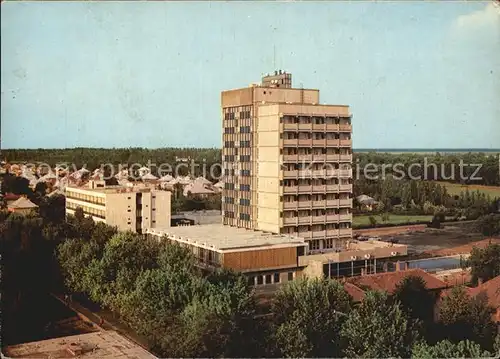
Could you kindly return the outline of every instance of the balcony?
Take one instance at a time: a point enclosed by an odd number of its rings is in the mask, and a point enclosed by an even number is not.
[[[285,209],[296,209],[297,207],[298,202],[296,201],[292,201],[294,202],[284,202],[283,207]]]
[[[289,217],[287,218],[283,218],[283,224],[286,225],[297,225],[298,223],[298,217]]]
[[[313,142],[313,140],[311,139],[298,139],[298,145],[301,146],[311,146]]]
[[[293,233],[294,235],[304,239],[311,239],[312,237],[312,232],[308,231],[304,231],[306,232],[297,232]]]
[[[343,192],[352,192],[352,184],[345,184],[338,186],[340,187],[340,191]]]
[[[343,139],[339,140],[340,147],[341,146],[352,146],[352,140],[350,139]]]
[[[340,156],[339,154],[327,154],[326,156],[326,160],[329,161],[335,162],[339,162]]]
[[[283,139],[283,145],[286,146],[293,146],[293,147],[297,146],[297,139]]]
[[[297,186],[284,186],[283,189],[283,193],[287,194],[288,193],[297,193],[299,189],[299,187]]]
[[[339,236],[339,230],[337,229],[329,229],[326,231],[326,235],[330,237],[331,236]]]
[[[283,176],[286,178],[297,178],[299,174],[299,171],[297,170],[284,170],[283,172]]]
[[[337,200],[339,201],[339,205],[344,207],[345,206],[352,207],[352,199],[339,199],[341,200]]]
[[[339,156],[339,160],[343,162],[352,162],[352,155],[348,154],[342,154],[340,155]]]
[[[327,139],[326,144],[327,147],[339,147],[339,141],[341,140],[337,139]]]
[[[312,188],[312,192],[319,193],[325,193],[326,191],[326,186],[324,185],[313,185]]]
[[[320,201],[312,201],[312,207],[315,208],[321,208],[325,207],[326,203],[326,201],[322,200],[318,200]]]
[[[312,223],[324,223],[326,218],[326,216],[325,215],[321,215],[319,216],[312,216]]]
[[[339,236],[352,236],[352,228],[342,228],[340,229],[339,230]]]
[[[297,131],[298,127],[298,124],[292,123],[284,123],[283,126],[283,130],[296,131]]]
[[[347,221],[351,222],[352,220],[352,214],[340,214],[339,217],[339,221],[345,222]]]
[[[303,155],[298,155],[298,161],[303,162],[311,162],[313,160],[313,156],[309,154],[310,155],[306,155],[302,154]]]
[[[351,132],[352,130],[352,125],[348,124],[340,124],[339,127],[339,131],[342,132]]]
[[[326,230],[321,230],[323,231],[312,231],[312,238],[323,238],[325,237],[327,232]]]
[[[312,124],[310,123],[299,123],[298,126],[298,130],[301,130],[310,131],[312,127]]]
[[[312,161],[318,162],[322,162],[326,160],[327,159],[327,155],[323,154],[313,154],[312,157]]]
[[[324,147],[325,145],[327,140],[325,139],[313,139],[312,141],[312,145],[315,146],[320,147]]]
[[[313,130],[318,131],[325,131],[326,129],[326,125],[324,124],[313,124],[312,127]]]
[[[294,154],[287,154],[283,155],[283,161],[286,162],[297,162],[298,158],[298,155]]]
[[[309,216],[301,216],[303,217],[298,217],[298,223],[301,224],[310,224],[311,222],[311,217]]]
[[[311,201],[309,200],[299,200],[298,202],[297,200],[298,206],[298,208],[310,208],[311,206]]]

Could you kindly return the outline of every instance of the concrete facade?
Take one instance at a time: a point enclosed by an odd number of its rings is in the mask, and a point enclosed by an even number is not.
[[[319,90],[292,88],[291,75],[281,71],[264,77],[261,84],[246,88],[222,92],[221,100],[223,131],[223,172],[226,180],[222,198],[223,223],[232,226],[300,236],[309,242],[309,253],[340,250],[344,249],[348,240],[352,238],[352,163],[351,116],[348,105],[319,105]]]
[[[109,225],[115,226],[120,230],[141,233],[146,229],[150,228],[170,226],[171,214],[171,193],[167,191],[156,190],[152,188],[144,187],[123,187],[119,186],[99,187],[95,187],[95,183],[91,181],[88,188],[72,187],[67,186],[65,190],[66,200],[66,213],[70,214],[74,214],[76,208],[81,207],[86,215],[90,215],[97,222],[104,222]]]

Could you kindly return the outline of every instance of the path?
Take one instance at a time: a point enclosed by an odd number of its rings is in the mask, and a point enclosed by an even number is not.
[[[92,311],[77,301],[71,299],[66,301],[64,296],[62,295],[51,293],[53,297],[75,312],[82,320],[92,323],[98,330],[106,331],[107,330],[112,330],[117,332],[141,347],[146,350],[150,350],[147,340],[135,333],[132,329],[115,318],[112,312],[101,309],[97,312]]]

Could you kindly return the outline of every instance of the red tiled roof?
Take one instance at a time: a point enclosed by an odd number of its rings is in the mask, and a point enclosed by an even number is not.
[[[487,295],[489,304],[494,308],[500,308],[500,276],[498,276],[484,283],[477,287],[470,290],[470,294],[474,296],[478,295],[478,294],[483,292]]]
[[[344,288],[348,294],[352,297],[354,302],[360,302],[364,299],[365,293],[364,291],[352,283],[347,282],[345,283],[344,284]]]
[[[8,201],[12,201],[16,200],[20,198],[20,195],[18,195],[11,193],[6,193],[3,198],[4,198],[4,200]]]
[[[436,278],[430,274],[420,269],[412,269],[404,271],[388,272],[379,274],[375,274],[349,278],[347,281],[361,288],[367,287],[372,290],[385,291],[389,293],[393,293],[399,283],[408,276],[418,276],[424,280],[428,289],[443,289],[447,287],[446,283]]]

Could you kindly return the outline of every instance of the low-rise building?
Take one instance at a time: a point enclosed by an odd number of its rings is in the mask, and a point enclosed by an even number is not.
[[[27,214],[32,211],[39,207],[38,206],[27,198],[23,196],[21,196],[16,200],[10,203],[7,207],[10,212],[13,212],[23,214]]]
[[[161,240],[169,240],[174,241],[191,250],[201,266],[207,268],[213,268],[222,267],[245,273],[249,278],[250,284],[261,285],[280,283],[304,276],[320,278],[329,276],[333,278],[347,277],[377,272],[377,268],[382,266],[384,262],[398,257],[407,255],[407,246],[377,241],[358,242],[352,240],[347,246],[347,251],[317,253],[310,251],[307,241],[298,236],[283,234],[275,234],[267,232],[227,226],[219,224],[201,225],[183,226],[167,228],[155,228],[147,229],[145,233],[149,236]]]
[[[90,215],[96,221],[104,222],[119,229],[124,231],[128,230],[141,233],[147,228],[164,227],[170,226],[171,216],[171,193],[167,191],[157,190],[151,187],[141,186],[124,187],[120,186],[106,186],[103,181],[90,181],[87,188],[75,187],[69,186],[65,188],[66,202],[66,214],[74,214],[76,209],[80,207],[86,215]]]
[[[4,353],[7,357],[14,358],[75,358],[98,359],[156,359],[157,357],[147,351],[118,333],[114,331],[101,331],[97,332],[39,341],[20,344],[6,347]]]

